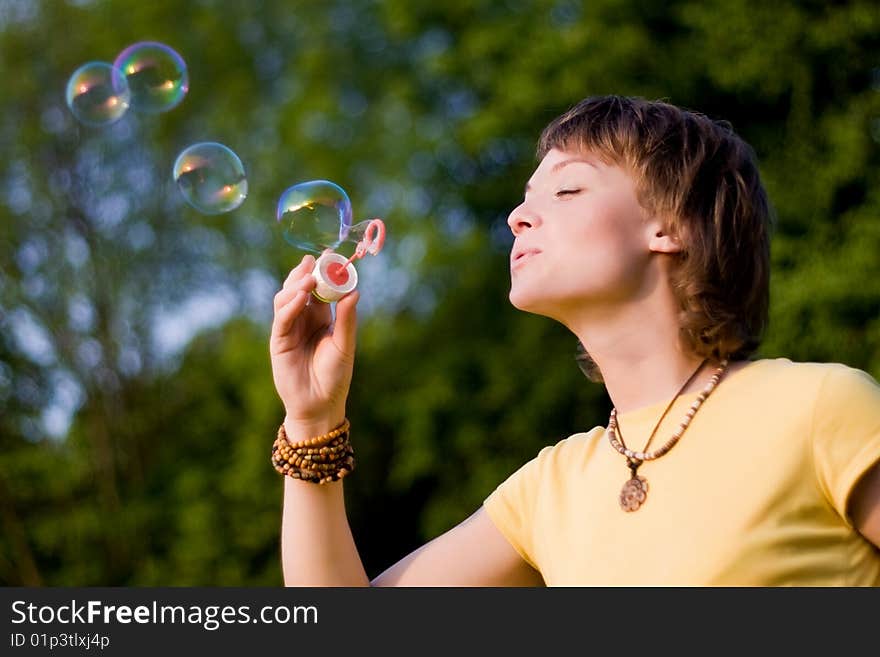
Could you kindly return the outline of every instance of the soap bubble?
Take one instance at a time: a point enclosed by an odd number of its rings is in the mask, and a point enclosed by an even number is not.
[[[216,142],[201,142],[189,146],[178,155],[173,167],[173,177],[187,202],[193,207],[203,213],[211,215],[219,214],[233,210],[240,206],[247,195],[248,187],[244,168],[240,159],[233,151],[224,145]]]
[[[118,69],[108,63],[93,61],[80,66],[71,76],[66,87],[66,103],[75,117],[83,123],[93,126],[109,125],[119,119],[129,109],[131,95],[126,79]]]
[[[284,239],[293,246],[308,251],[319,253],[326,248],[335,249],[347,239],[352,226],[352,206],[347,193],[335,183],[325,180],[314,180],[293,185],[283,192],[278,202],[276,218],[281,227]]]
[[[150,113],[156,113],[168,111],[179,104],[187,92],[189,84],[186,64],[180,55],[170,47],[158,42],[147,41],[137,43],[128,47],[119,54],[114,62],[114,66],[120,70],[127,80],[131,93],[131,105],[134,110]]]

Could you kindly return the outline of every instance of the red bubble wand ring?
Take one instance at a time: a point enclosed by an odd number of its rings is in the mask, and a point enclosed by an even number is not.
[[[354,254],[349,259],[328,249],[317,259],[313,273],[317,284],[312,293],[319,300],[327,303],[337,301],[347,294],[354,290],[357,284],[357,273],[353,265],[354,260],[362,258],[367,254],[377,255],[384,245],[386,232],[384,222],[380,219],[376,218],[369,221],[362,239],[357,243]]]

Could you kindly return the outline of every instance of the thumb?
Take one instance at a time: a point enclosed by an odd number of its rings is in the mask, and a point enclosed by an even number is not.
[[[359,299],[359,291],[354,291],[338,301],[336,305],[336,314],[335,323],[333,331],[333,340],[339,350],[343,353],[353,357],[355,352],[356,338],[356,330],[357,320],[356,305]]]

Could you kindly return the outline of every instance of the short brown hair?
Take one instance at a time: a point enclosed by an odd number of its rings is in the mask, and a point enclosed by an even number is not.
[[[735,360],[748,358],[759,346],[768,322],[769,298],[770,234],[772,230],[772,210],[759,175],[755,152],[727,123],[663,102],[611,95],[586,98],[550,123],[540,136],[537,155],[540,161],[551,149],[591,153],[606,163],[622,167],[634,177],[639,203],[647,210],[666,219],[670,231],[682,240],[682,249],[669,273],[671,285],[679,306],[680,333],[685,344],[698,356]],[[602,381],[597,365],[579,343],[578,362],[589,378]]]

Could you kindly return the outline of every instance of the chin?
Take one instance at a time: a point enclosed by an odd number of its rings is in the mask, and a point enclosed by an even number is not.
[[[524,312],[541,315],[546,315],[546,311],[542,310],[542,306],[546,306],[547,299],[537,293],[531,293],[521,289],[511,288],[508,298],[513,307]]]
[[[528,299],[526,295],[524,295],[522,291],[515,288],[511,287],[508,297],[512,306],[519,310],[528,311],[527,304]]]
[[[540,290],[526,289],[524,285],[519,289],[512,287],[508,297],[512,306],[521,311],[553,320],[568,326],[567,318],[572,305],[571,299],[560,295],[550,296],[546,290]]]

